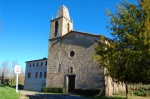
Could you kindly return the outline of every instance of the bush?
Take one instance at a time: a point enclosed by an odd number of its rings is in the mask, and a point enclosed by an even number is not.
[[[144,96],[144,93],[143,93],[139,91],[135,91],[134,94],[138,96]]]
[[[144,89],[142,89],[138,90],[142,93],[145,93]]]
[[[56,93],[65,93],[65,88],[54,88],[46,87],[42,89],[43,92]]]
[[[23,90],[24,86],[22,84],[18,84],[18,88],[19,90]],[[12,86],[9,87],[16,88],[16,85]]]
[[[141,90],[134,91],[134,94],[138,96],[149,96],[149,91],[148,90],[140,89]]]
[[[86,89],[75,89],[75,93],[81,95],[93,96],[98,95],[99,96],[104,94],[104,91],[102,89],[98,90]]]

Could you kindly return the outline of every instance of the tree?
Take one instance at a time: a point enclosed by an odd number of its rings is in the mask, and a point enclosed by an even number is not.
[[[2,75],[3,73],[5,77],[7,78],[12,75],[8,75],[10,74],[9,63],[9,61],[5,61],[1,63],[1,66],[0,71]]]
[[[15,64],[16,65],[19,63],[15,60],[13,60],[10,66],[9,61],[3,61],[0,66],[0,73],[1,75],[4,74],[4,82],[8,84],[6,85],[15,86],[16,82],[16,75],[14,71]],[[23,85],[24,83],[24,74],[23,69],[19,75],[19,78],[18,83]]]
[[[109,39],[103,36],[100,36],[101,41],[98,42],[98,44],[95,49],[96,53],[95,59],[99,66],[102,67],[107,68],[107,75],[111,76],[113,80],[126,83],[126,88],[128,83],[141,83],[146,84],[150,83],[150,5],[150,0],[138,0],[138,4],[136,5],[133,4],[126,1],[122,2],[121,1],[121,6],[119,5],[116,6],[116,14],[112,14],[107,8],[107,13],[110,19],[108,28],[110,31],[113,38]]]

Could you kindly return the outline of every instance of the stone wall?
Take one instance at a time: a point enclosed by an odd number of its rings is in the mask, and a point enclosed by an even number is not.
[[[123,92],[125,91],[125,84],[121,82],[114,82],[110,76],[105,76],[105,94],[106,96],[110,96],[116,93]],[[104,75],[106,73],[106,69],[104,69]]]
[[[94,53],[94,45],[97,43],[94,41],[99,39],[99,37],[97,36],[93,36],[82,33],[77,33],[73,31],[66,36],[61,38],[54,39],[50,41],[49,46],[48,60],[47,77],[46,86],[55,87],[60,87],[67,88],[67,83],[68,83],[67,79],[67,75],[71,75],[74,74],[75,76],[75,89],[97,89],[104,88],[104,76],[103,69],[100,69],[95,63],[92,57],[92,56]],[[70,51],[74,51],[75,53],[74,57],[71,57],[70,55]],[[69,73],[69,68],[72,67],[73,69],[73,73]]]

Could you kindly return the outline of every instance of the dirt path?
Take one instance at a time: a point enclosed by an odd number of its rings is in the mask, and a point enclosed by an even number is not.
[[[91,98],[83,97],[79,96],[75,96],[62,94],[50,94],[37,92],[27,91],[22,90],[20,91],[22,95],[20,98],[21,99],[93,99]]]
[[[79,96],[68,95],[62,94],[54,94],[44,93],[38,92],[28,91],[20,90],[21,94],[22,94],[20,98],[21,99],[93,99],[95,98],[91,98]],[[150,97],[146,97],[136,96],[129,96],[129,99],[150,99]],[[124,97],[126,96],[115,95],[114,96]]]

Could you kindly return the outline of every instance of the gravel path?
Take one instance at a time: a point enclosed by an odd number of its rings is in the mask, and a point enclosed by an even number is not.
[[[37,92],[27,91],[22,90],[20,91],[22,95],[20,98],[21,99],[93,99],[91,98],[84,97],[78,96],[69,95],[59,94],[50,94]]]

